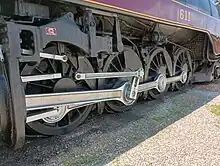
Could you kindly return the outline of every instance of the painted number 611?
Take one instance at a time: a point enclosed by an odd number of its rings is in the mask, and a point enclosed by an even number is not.
[[[183,9],[180,9],[179,12],[179,18],[182,20],[191,21],[191,12],[188,11]]]

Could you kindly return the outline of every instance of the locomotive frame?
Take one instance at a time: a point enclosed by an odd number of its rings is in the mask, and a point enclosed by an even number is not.
[[[212,81],[220,76],[217,50],[211,34],[206,30],[195,31],[193,27],[189,28],[182,24],[175,24],[171,21],[163,20],[135,12],[128,15],[127,11],[116,8],[110,10],[100,6],[94,6],[90,2],[98,4],[94,1],[74,1],[71,9],[65,9],[63,14],[57,11],[58,16],[48,17],[47,7],[41,5],[37,7],[32,2],[14,1],[20,5],[20,10],[26,7],[25,11],[30,14],[26,16],[24,11],[20,11],[16,14],[3,14],[0,24],[0,44],[1,73],[0,82],[1,86],[0,101],[1,106],[0,123],[1,132],[9,145],[18,148],[23,146],[27,129],[32,133],[37,133],[49,135],[63,134],[72,130],[83,122],[95,107],[100,114],[105,110],[112,113],[124,111],[130,108],[140,97],[157,99],[164,95],[168,90],[180,90],[186,87],[190,81],[198,82],[203,81]],[[70,2],[70,0],[63,0],[62,4],[54,1],[54,5],[68,6],[63,2]],[[30,10],[35,7],[45,9],[42,13]],[[189,34],[190,38],[180,35],[179,31]],[[168,28],[172,29],[172,33],[166,34]],[[181,44],[176,41],[181,37]],[[139,24],[135,26],[131,23]]]

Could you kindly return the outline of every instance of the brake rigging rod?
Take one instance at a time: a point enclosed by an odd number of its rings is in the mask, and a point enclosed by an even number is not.
[[[75,79],[78,80],[83,80],[96,79],[107,78],[111,78],[128,77],[143,77],[144,73],[144,70],[141,68],[136,71],[130,72],[114,72],[98,73],[76,73],[75,75]]]
[[[62,74],[61,73],[58,73],[54,74],[50,74],[40,75],[26,76],[21,76],[21,78],[22,82],[26,82],[39,81],[47,80],[56,79],[62,78]]]
[[[64,55],[59,55],[46,53],[40,52],[40,56],[41,58],[45,58],[49,59],[58,60],[63,62],[67,62],[68,58],[67,55],[63,54]],[[23,49],[21,49],[21,53],[27,55],[33,55],[34,54],[33,50]],[[1,49],[1,44],[0,47]]]
[[[63,61],[61,62],[67,62],[68,58],[66,55],[58,55],[46,53],[40,53],[40,57],[43,58],[51,59]]]
[[[173,83],[179,81],[180,81],[183,83],[185,83],[187,79],[187,71],[183,71],[181,75],[167,78],[166,79],[166,75],[162,74],[161,73],[155,81],[141,84],[138,87],[138,92],[142,92],[147,91],[152,89],[156,89],[160,92],[163,92],[165,89],[167,84]],[[122,72],[96,73],[78,73],[75,75],[75,79],[78,80],[87,80],[92,79],[109,78],[128,77],[134,77],[133,80],[136,77],[143,77],[144,73],[144,70],[142,69],[138,69],[137,71],[133,72]]]
[[[164,74],[159,75],[157,79],[155,79],[157,80],[152,82],[140,84],[139,87],[138,92],[142,92],[147,91],[153,89],[157,89],[159,93],[160,92],[163,92],[165,89],[167,85],[167,84],[174,83],[179,81],[183,83],[185,83],[187,80],[188,76],[186,71],[183,71],[181,75],[167,78],[166,77]]]

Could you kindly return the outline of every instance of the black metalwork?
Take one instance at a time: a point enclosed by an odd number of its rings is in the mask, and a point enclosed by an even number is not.
[[[177,49],[174,53],[173,68],[173,76],[176,76],[182,73],[182,72],[187,71],[188,75],[187,81],[184,83],[179,82],[173,83],[172,87],[177,90],[181,90],[185,88],[186,88],[190,81],[192,76],[192,62],[190,54],[188,50],[179,48],[181,49]]]
[[[146,58],[145,75],[145,82],[155,81],[158,77],[160,74],[164,74],[167,78],[171,76],[172,76],[172,62],[171,58],[166,50],[160,47],[159,47],[151,50],[149,54]],[[169,85],[167,85],[166,90],[165,88],[164,92],[159,92],[155,89],[151,90],[150,89],[148,93],[151,98],[156,99],[160,98],[168,91]]]
[[[107,59],[103,69],[103,72],[118,72],[133,71],[137,70],[141,65],[142,67],[142,63],[140,59],[133,49],[125,48],[124,52],[120,54],[118,54],[110,55],[108,59]],[[116,112],[122,112],[127,110],[131,108],[133,106],[126,106],[123,104],[119,102],[115,101],[109,101],[111,102],[106,102],[106,110],[111,113]],[[130,81],[131,81],[130,78],[126,78],[120,79],[121,78],[117,78],[115,79],[106,79],[104,83],[104,85],[112,85],[112,87],[116,86],[120,86],[123,82]],[[142,80],[139,81],[142,82]]]
[[[9,145],[15,147],[15,148],[19,148],[23,146],[25,139],[25,130],[26,110],[25,103],[24,90],[22,86],[19,70],[19,59],[21,56],[20,51],[19,53],[20,47],[20,41],[19,32],[17,28],[16,27],[15,23],[9,22],[6,23],[1,25],[1,38],[3,46],[3,50],[5,57],[5,66],[7,70],[7,76],[9,87],[9,106],[8,113],[10,121],[9,122],[10,126],[8,130],[7,141]]]
[[[63,77],[63,78],[56,80],[46,80],[26,83],[25,88],[26,94],[38,94],[58,92],[69,92],[73,91],[86,90],[90,89],[85,81],[77,81],[77,82],[73,80],[74,75],[74,71],[77,71],[78,66],[75,66],[76,62],[77,62],[75,57],[73,57],[72,51],[62,44],[58,44],[59,46],[62,45],[62,49],[58,52],[64,53],[73,58],[66,63],[62,63],[59,61],[47,59],[42,59],[38,66],[30,66],[26,64],[21,73],[23,75],[38,75],[46,73],[54,73],[61,72]],[[93,107],[92,105],[83,107],[74,109],[70,112],[61,120],[57,122],[56,118],[52,117],[37,121],[28,123],[28,129],[30,128],[34,131],[40,134],[47,135],[59,135],[68,132],[72,131],[86,119]],[[49,53],[58,54],[55,42],[53,45],[45,49],[44,52]],[[93,72],[92,67],[90,71],[86,65],[82,64],[85,68],[84,71],[91,72]],[[85,63],[84,59],[81,63]],[[69,109],[67,107],[63,109]]]

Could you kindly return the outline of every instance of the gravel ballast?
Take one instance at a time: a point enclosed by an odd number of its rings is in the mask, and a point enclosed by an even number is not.
[[[169,166],[174,165],[178,166],[180,165],[189,166],[193,165],[204,166],[220,166],[220,118],[214,113],[211,112],[219,104],[220,106],[220,96],[219,96],[206,105],[180,120],[164,129],[154,136],[144,141],[138,145],[112,161],[106,166],[110,166],[123,165],[130,166],[165,165]]]
[[[121,114],[111,114],[97,115],[93,113],[86,122],[72,133],[62,136],[46,138],[27,138],[24,148],[16,151],[10,150],[0,144],[0,165],[14,166],[18,165],[27,166],[32,165],[51,166],[55,165],[62,166],[127,166],[168,165],[181,165],[185,166],[196,165],[203,166],[207,165],[220,166],[220,118],[219,114],[220,106],[220,83],[214,83],[208,88],[203,88],[203,85],[191,88],[184,92],[176,92],[167,94],[164,100],[152,101],[139,104],[129,111]]]

